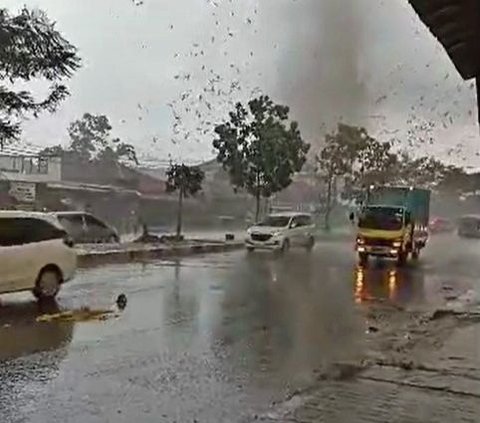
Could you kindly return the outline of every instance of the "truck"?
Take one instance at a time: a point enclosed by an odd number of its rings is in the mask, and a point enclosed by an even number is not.
[[[371,186],[367,191],[358,217],[356,243],[355,247],[358,254],[360,265],[367,265],[370,256],[394,259],[400,267],[404,265],[410,256],[414,259],[418,259],[421,251],[428,243],[428,230],[430,206],[430,190],[412,187],[390,186]]]

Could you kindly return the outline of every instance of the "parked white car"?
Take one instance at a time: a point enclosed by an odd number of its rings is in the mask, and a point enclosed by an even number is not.
[[[76,271],[77,259],[73,241],[69,238],[65,230],[54,216],[48,214],[19,211],[0,211],[0,294],[30,290],[39,299],[54,298],[59,291],[62,284],[72,279]]]
[[[249,228],[247,232],[247,236],[245,241],[247,250],[252,252],[256,249],[267,249],[272,250],[285,251],[294,246],[301,246],[310,250],[314,247],[315,242],[314,233],[315,227],[311,215],[305,213],[291,212],[269,214],[263,221]]]

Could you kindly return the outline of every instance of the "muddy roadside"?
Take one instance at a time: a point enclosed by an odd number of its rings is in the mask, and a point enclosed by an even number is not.
[[[315,371],[314,381],[310,386],[294,391],[284,400],[272,405],[270,410],[256,419],[269,422],[287,421],[321,421],[326,418],[344,419],[356,416],[357,421],[382,421],[379,409],[388,409],[384,403],[392,400],[391,405],[398,408],[400,414],[404,413],[406,421],[418,421],[413,407],[415,395],[427,399],[420,405],[423,410],[429,407],[428,402],[443,404],[455,404],[453,408],[463,408],[465,413],[473,412],[480,399],[480,307],[476,302],[456,303],[445,302],[443,306],[430,311],[410,310],[397,305],[373,299],[359,308],[365,323],[365,349],[356,361],[337,362]],[[373,407],[378,412],[374,420],[372,416],[360,417]]]

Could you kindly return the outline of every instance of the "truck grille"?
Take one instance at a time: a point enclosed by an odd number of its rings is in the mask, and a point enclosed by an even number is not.
[[[272,235],[266,234],[261,234],[253,233],[251,236],[252,240],[262,242],[269,241],[267,240],[271,239]]]
[[[365,241],[367,245],[376,246],[387,247],[391,246],[393,241],[379,238],[366,238]]]

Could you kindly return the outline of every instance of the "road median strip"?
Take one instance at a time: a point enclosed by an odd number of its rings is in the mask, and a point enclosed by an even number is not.
[[[239,241],[224,242],[214,241],[206,241],[204,242],[194,242],[182,244],[150,244],[128,245],[110,248],[103,246],[79,246],[77,250],[78,252],[78,263],[80,267],[87,267],[109,263],[128,262],[140,260],[149,260],[167,257],[182,256],[206,253],[212,253],[230,251],[243,248],[243,242]]]

